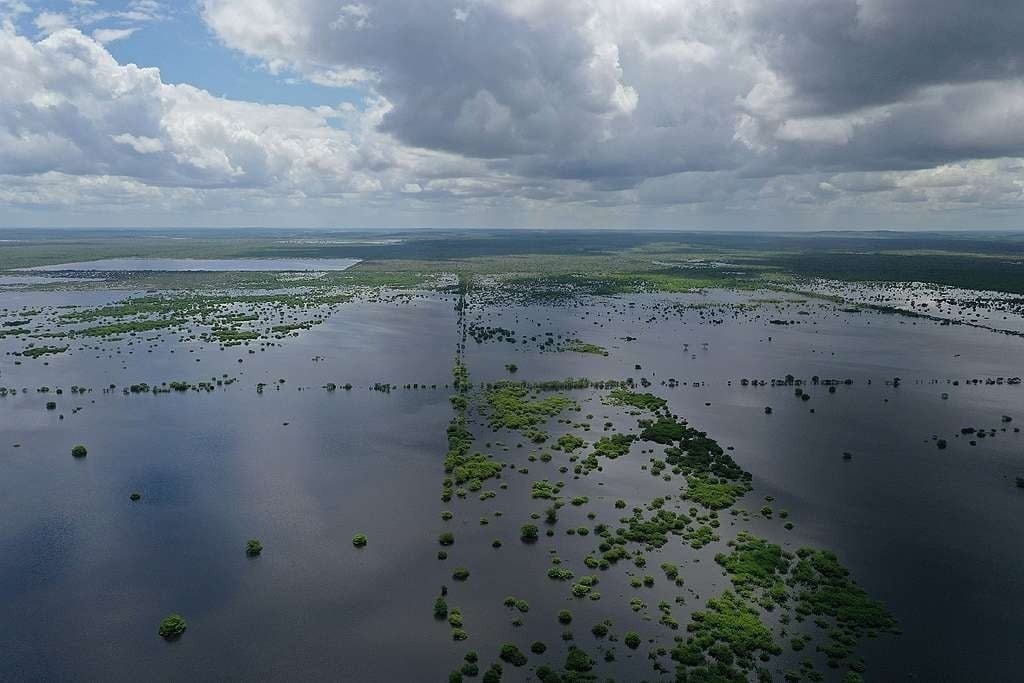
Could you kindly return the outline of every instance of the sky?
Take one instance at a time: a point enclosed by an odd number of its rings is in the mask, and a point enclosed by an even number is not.
[[[1024,229],[1024,4],[1018,0],[236,0],[0,0],[0,226],[181,227],[565,227],[646,229]]]

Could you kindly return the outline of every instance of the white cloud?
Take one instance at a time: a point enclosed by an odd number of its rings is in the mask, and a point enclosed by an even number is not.
[[[92,32],[92,37],[97,41],[103,44],[107,44],[130,37],[138,30],[138,27],[121,29],[97,29]]]
[[[70,20],[68,16],[62,13],[45,11],[38,14],[34,19],[35,26],[44,34],[48,34],[66,27],[70,26]]]
[[[4,201],[38,206],[62,200],[88,205],[85,194],[164,207],[163,196],[193,207],[262,207],[364,207],[419,216],[543,215],[579,223],[617,221],[730,220],[835,212],[961,210],[965,207],[1012,207],[1020,204],[1024,145],[1024,85],[1011,29],[995,29],[991,17],[963,19],[1002,41],[997,46],[963,42],[973,53],[952,64],[948,56],[922,53],[930,38],[963,34],[960,23],[937,16],[909,25],[911,11],[895,0],[658,0],[439,0],[429,3],[406,0],[199,0],[200,14],[222,42],[290,83],[301,81],[362,91],[363,103],[311,108],[229,100],[188,85],[165,84],[157,70],[119,64],[103,46],[174,14],[176,5],[136,0],[117,9],[77,0],[62,13],[41,12],[31,20],[33,37],[18,34],[9,18],[0,35],[0,175],[21,179]],[[27,12],[24,2],[0,0],[0,20]],[[967,0],[938,0],[966,12]],[[900,30],[919,50],[902,47]],[[1006,11],[1010,28],[1022,13]],[[877,70],[865,75],[859,61]]]
[[[116,142],[130,146],[137,152],[141,154],[150,154],[160,152],[164,150],[163,142],[159,139],[155,138],[135,136],[128,133],[117,134],[110,137]]]

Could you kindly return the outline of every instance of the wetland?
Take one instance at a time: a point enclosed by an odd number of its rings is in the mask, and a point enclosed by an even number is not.
[[[43,244],[21,235],[2,257],[10,284],[0,280],[0,610],[10,627],[0,634],[1,680],[243,679],[517,681],[714,681],[1009,680],[1016,677],[1015,637],[1024,627],[1022,561],[1022,395],[1024,311],[1014,285],[995,291],[988,279],[902,281],[859,277],[879,259],[851,266],[863,245],[780,236],[802,252],[766,254],[759,243],[717,236],[598,234],[345,235],[256,232],[239,237],[209,232],[190,242],[141,233],[131,254],[118,236],[82,234]],[[92,259],[300,259],[312,267],[233,272],[98,268],[85,278],[68,267],[77,251]],[[972,252],[1013,257],[1018,241],[993,237],[971,242]],[[838,249],[847,249],[835,280],[808,269]],[[317,260],[353,260],[342,271]]]

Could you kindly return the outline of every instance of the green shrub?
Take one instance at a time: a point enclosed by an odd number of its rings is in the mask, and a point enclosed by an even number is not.
[[[482,679],[483,683],[500,683],[503,670],[500,664],[494,662],[484,674]]]
[[[71,453],[73,457],[80,458],[86,456],[88,452],[87,447],[81,444],[77,444],[71,449]]]
[[[352,540],[352,544],[356,547],[363,547],[367,544],[368,540],[367,535],[360,533],[354,536]]]
[[[263,550],[263,546],[260,540],[255,538],[253,539],[249,539],[246,544],[246,554],[252,557],[259,556]]]
[[[631,631],[625,634],[623,639],[626,646],[632,649],[637,649],[641,643],[641,639],[638,633]]]
[[[570,580],[574,577],[574,573],[568,569],[560,567],[552,567],[547,571],[547,575],[551,580],[564,581]]]
[[[573,646],[569,650],[566,661],[565,667],[568,671],[584,673],[592,669],[594,662],[585,652],[577,647]]]
[[[187,622],[181,615],[172,613],[163,619],[160,624],[158,632],[161,637],[170,640],[181,636],[187,628]]]
[[[526,664],[528,660],[526,656],[516,645],[510,643],[506,643],[502,645],[499,657],[504,661],[509,663],[516,667],[520,667]]]

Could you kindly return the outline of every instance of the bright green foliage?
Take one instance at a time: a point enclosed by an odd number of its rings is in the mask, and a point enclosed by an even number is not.
[[[742,591],[753,587],[757,587],[768,590],[778,585],[782,576],[788,572],[790,564],[789,559],[779,546],[745,532],[740,532],[735,540],[730,542],[731,552],[727,554],[719,554],[715,556],[715,561],[725,568],[736,587]]]
[[[621,406],[625,405],[634,407],[643,410],[656,411],[664,408],[667,404],[666,400],[649,393],[636,393],[620,387],[609,392],[608,399],[608,404]]]
[[[848,570],[840,564],[836,556],[830,552],[802,547],[797,553],[798,560],[792,571],[791,584],[798,589],[798,612],[834,617],[841,624],[859,633],[866,630],[894,630],[896,626],[895,620],[882,603],[871,599],[864,590],[850,579]]]
[[[551,396],[533,401],[527,400],[529,390],[524,384],[504,382],[499,384],[487,394],[487,400],[491,410],[490,417],[490,425],[492,429],[504,428],[513,429],[522,429],[535,426],[571,407],[576,407],[576,402],[564,396]]]
[[[707,508],[717,510],[730,507],[742,496],[750,490],[750,485],[746,482],[721,482],[691,474],[687,481],[686,498],[698,503]]]
[[[782,650],[774,641],[771,631],[761,620],[757,610],[731,591],[726,591],[719,597],[708,601],[707,609],[694,612],[687,627],[692,637],[673,650],[672,658],[686,666],[697,666],[705,663],[705,655],[711,656],[721,664],[731,665],[734,657],[746,663],[759,653],[779,655]]]
[[[576,339],[571,340],[563,347],[565,351],[570,351],[574,352],[607,356],[608,352],[605,348],[598,345],[581,341],[581,340]]]
[[[636,436],[621,434],[613,434],[613,435],[601,437],[594,445],[594,452],[596,455],[613,459],[627,454],[633,441]]]
[[[573,434],[567,434],[559,437],[556,443],[557,448],[567,453],[571,453],[575,450],[584,446],[586,442],[581,438]]]
[[[681,534],[691,520],[684,515],[665,509],[658,509],[650,518],[646,519],[639,512],[629,519],[627,528],[618,530],[618,535],[623,539],[656,547],[662,547],[668,540],[667,534]]]
[[[568,569],[560,567],[552,567],[547,570],[547,575],[550,579],[560,581],[567,581],[574,578],[574,573]]]
[[[552,499],[556,498],[560,490],[559,486],[545,479],[532,483],[531,497],[537,499]]]

